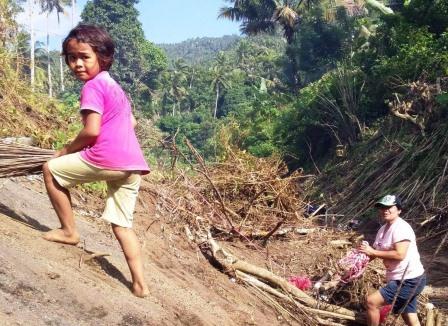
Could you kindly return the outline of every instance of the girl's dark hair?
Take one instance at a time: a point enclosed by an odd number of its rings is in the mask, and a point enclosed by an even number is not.
[[[65,61],[68,65],[68,52],[67,54],[68,43],[72,40],[76,40],[76,41],[89,44],[98,57],[101,70],[109,70],[113,62],[113,59],[115,46],[113,41],[109,34],[103,29],[94,25],[84,24],[80,24],[73,29],[72,29],[64,40],[62,46],[62,53],[65,57]]]

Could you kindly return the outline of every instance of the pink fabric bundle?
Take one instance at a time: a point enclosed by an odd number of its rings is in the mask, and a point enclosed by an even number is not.
[[[346,272],[342,275],[340,281],[344,283],[347,283],[361,276],[364,271],[369,263],[370,259],[367,255],[361,252],[356,249],[352,249],[347,255],[338,262],[339,266]]]
[[[290,276],[288,280],[289,282],[301,290],[305,291],[311,288],[312,287],[312,283],[310,279],[306,276]]]
[[[384,305],[386,306],[382,306],[380,310],[380,323],[383,323],[387,318],[387,316],[392,308],[392,305]]]

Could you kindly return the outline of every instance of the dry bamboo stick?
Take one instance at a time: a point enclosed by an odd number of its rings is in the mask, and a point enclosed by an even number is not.
[[[434,317],[435,326],[442,326],[443,318],[443,317],[442,313],[438,310],[436,310],[435,313],[435,319]]]
[[[253,293],[260,299],[267,304],[272,306],[284,317],[286,322],[289,324],[291,324],[287,317],[289,317],[301,324],[303,324],[303,320],[301,320],[297,317],[303,315],[307,318],[307,322],[309,322],[310,320],[309,316],[304,315],[305,314],[301,314],[298,316],[294,315],[273,298],[265,291],[250,283],[245,283],[250,286],[251,286],[254,292]],[[310,325],[311,326],[317,326],[316,324],[311,321]]]

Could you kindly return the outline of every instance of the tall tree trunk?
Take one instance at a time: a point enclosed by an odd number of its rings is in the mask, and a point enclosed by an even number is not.
[[[294,91],[298,91],[302,86],[302,82],[299,75],[297,64],[297,60],[293,52],[294,51],[286,51],[286,56],[290,59],[291,69],[293,89]],[[288,47],[291,47],[292,42],[292,38],[290,43],[288,43]]]
[[[62,54],[62,52],[61,50],[59,57],[60,83],[60,88],[61,92],[64,92],[65,90],[64,77],[64,70],[63,68],[64,66]],[[63,40],[61,40],[60,49],[62,49]],[[60,23],[58,19],[58,26],[60,32]],[[72,0],[72,4],[73,6],[73,1],[75,0]]]
[[[172,112],[172,113],[173,118],[175,114],[175,110],[176,102],[173,103]]]
[[[214,110],[214,119],[216,119],[217,113],[218,102],[219,96],[219,84],[217,84],[216,89],[215,107]]]
[[[189,83],[189,89],[191,90],[192,88],[194,76],[195,71],[193,66],[191,73],[191,77]],[[191,112],[191,104],[192,104],[190,99],[191,99],[190,95],[189,98],[188,111]],[[190,92],[191,94],[191,91]]]
[[[60,84],[61,92],[64,92],[65,90],[64,79],[63,62],[62,53],[59,58],[60,70]]]
[[[34,14],[34,1],[36,0],[28,0],[29,9],[30,29],[30,77],[31,89],[34,93],[35,75],[35,59],[34,54],[35,48],[34,50],[35,45],[34,32],[33,18]]]
[[[46,23],[47,31],[46,41],[47,61],[47,71],[48,77],[47,75],[48,81],[48,93],[49,97],[52,97],[53,95],[52,85],[51,66],[50,58],[49,41],[49,13],[47,13],[46,19],[47,19]]]
[[[72,25],[72,29],[74,26],[75,19],[76,9],[76,0],[72,0],[71,3],[72,19],[71,23]]]
[[[189,89],[191,89],[193,84],[194,74],[194,68],[192,68],[191,76],[189,84]]]

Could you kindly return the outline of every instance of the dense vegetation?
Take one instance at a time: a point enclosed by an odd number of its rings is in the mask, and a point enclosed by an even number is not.
[[[448,98],[443,81],[448,72],[448,2],[444,0],[427,1],[423,0],[393,1],[389,7],[378,1],[277,1],[269,0],[223,1],[223,7],[217,17],[239,21],[244,37],[209,38],[190,40],[177,45],[161,45],[162,49],[145,39],[135,6],[137,0],[94,0],[88,2],[82,13],[82,21],[105,26],[117,42],[117,57],[112,73],[128,91],[140,116],[152,120],[160,130],[175,141],[179,150],[184,148],[183,138],[187,137],[206,159],[212,161],[224,158],[228,148],[234,147],[258,156],[281,155],[292,169],[302,167],[318,172],[335,160],[335,148],[350,151],[376,137],[387,126],[387,131],[396,136],[402,147],[409,147],[405,135],[428,137],[445,123]],[[32,69],[37,77],[33,87],[36,92],[47,92],[51,86],[48,72],[52,75],[53,93],[69,108],[74,106],[80,85],[71,79],[66,69],[60,74],[57,51],[47,54],[38,43],[34,51],[35,71],[30,64],[30,35],[18,27],[14,19],[24,2],[11,0],[1,0],[0,40],[2,56],[8,56],[10,71],[23,80],[30,80]],[[59,6],[67,6],[65,1],[41,1],[42,11],[59,12]],[[423,93],[415,90],[425,85],[439,85],[436,92]],[[430,99],[425,100],[423,95],[431,93]]]
[[[199,64],[203,62],[212,60],[218,52],[228,50],[238,42],[241,38],[240,36],[232,35],[231,36],[227,35],[222,37],[200,37],[183,41],[179,43],[169,44],[158,44],[157,46],[164,50],[169,61],[173,62],[179,59],[183,59],[188,65]]]
[[[359,1],[357,6],[327,6],[325,2],[252,0],[226,2],[232,5],[221,10],[221,17],[239,20],[246,35],[211,57],[206,50],[196,63],[180,59],[170,60],[163,50],[144,39],[134,0],[96,0],[88,2],[82,14],[83,20],[106,26],[117,41],[117,63],[111,72],[129,92],[139,121],[138,134],[152,167],[183,167],[184,159],[195,159],[183,140],[188,139],[208,162],[223,161],[225,166],[234,167],[234,161],[244,157],[250,166],[250,155],[284,160],[290,170],[280,172],[285,177],[302,168],[316,177],[307,179],[307,201],[326,208],[326,221],[343,229],[356,219],[366,228],[377,225],[376,213],[371,208],[375,198],[387,193],[398,194],[404,201],[406,218],[425,239],[443,238],[437,250],[442,248],[447,235],[448,143],[448,0],[394,2],[393,10],[373,0],[367,5]],[[77,110],[80,84],[71,77],[66,68],[61,72],[61,61],[57,51],[48,52],[46,44],[32,44],[29,32],[20,29],[14,18],[24,3],[20,1],[0,0],[0,118],[2,122],[0,136],[33,136],[41,147],[61,148],[80,128]],[[95,182],[88,189],[104,192],[104,185]]]

